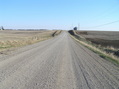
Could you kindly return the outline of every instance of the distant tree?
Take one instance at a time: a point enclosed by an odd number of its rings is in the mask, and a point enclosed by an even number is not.
[[[4,30],[3,26],[1,26],[0,30]]]
[[[74,27],[74,30],[77,30],[77,27]]]

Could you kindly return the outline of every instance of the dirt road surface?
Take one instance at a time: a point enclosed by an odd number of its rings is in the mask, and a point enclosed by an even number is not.
[[[0,56],[0,89],[119,89],[119,67],[118,67],[107,61],[103,59],[96,54],[89,50],[73,40],[68,34],[67,32],[63,32],[58,36],[56,37],[46,41],[41,42],[21,48],[18,50],[13,52],[6,55]]]

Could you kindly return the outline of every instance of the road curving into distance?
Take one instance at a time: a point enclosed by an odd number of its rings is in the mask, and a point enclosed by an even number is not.
[[[107,61],[103,59],[96,54],[81,45],[73,40],[69,35],[67,32],[62,32],[60,35],[54,38],[31,45],[22,48],[9,54],[10,55],[0,57],[0,89],[119,89],[119,67],[118,67]]]

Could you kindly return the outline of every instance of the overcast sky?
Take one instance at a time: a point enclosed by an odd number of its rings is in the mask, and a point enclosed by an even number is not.
[[[5,28],[20,29],[18,28],[22,29],[26,28],[26,29],[30,28],[37,29],[63,29],[67,30],[71,29],[79,24],[81,30],[118,30],[119,32],[119,0],[0,0],[0,26],[2,26]]]

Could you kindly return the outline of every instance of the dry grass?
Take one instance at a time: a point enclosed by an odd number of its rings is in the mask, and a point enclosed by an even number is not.
[[[89,43],[97,48],[97,46],[99,50],[100,49],[106,52],[107,53],[112,55],[113,53],[114,56],[118,56],[119,58],[119,37],[118,39],[119,35],[119,32],[114,32],[110,31],[112,32],[105,31],[107,32],[103,31],[76,31],[75,34],[76,36],[80,36],[81,39],[84,39],[81,37],[85,37],[85,40]]]
[[[62,31],[61,30],[57,30],[55,34],[56,35],[60,34]]]
[[[119,49],[119,48],[116,48],[112,46],[108,46],[104,49],[106,49],[114,51],[118,51]]]
[[[81,44],[88,48],[94,52],[99,54],[99,55],[105,59],[106,59],[114,63],[115,64],[119,65],[119,58],[111,53],[108,53],[100,49],[99,49],[96,47],[92,45],[87,43],[88,42],[82,41],[80,40],[71,35],[71,37]]]
[[[6,49],[8,49],[14,47],[18,47],[27,45],[35,43],[41,41],[48,39],[52,37],[52,34],[56,31],[10,31],[6,30],[8,31],[0,31],[0,51],[2,51]],[[57,34],[59,34],[58,32]]]

